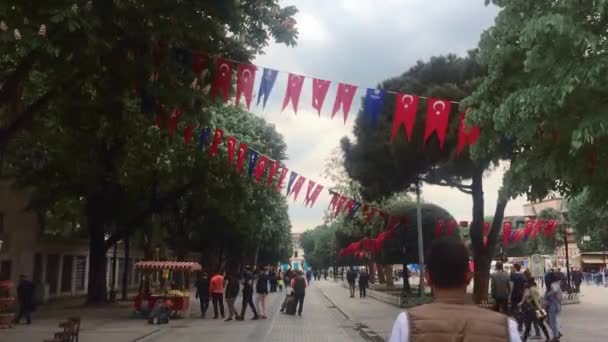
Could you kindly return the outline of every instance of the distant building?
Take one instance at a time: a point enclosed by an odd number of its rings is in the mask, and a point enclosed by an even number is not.
[[[300,241],[301,237],[301,233],[291,232],[291,238],[293,251],[290,260],[290,265],[293,270],[303,270],[305,266],[304,251],[301,245]]]
[[[552,209],[558,212],[562,215],[562,219],[567,221],[568,216],[567,201],[562,198],[554,197],[545,200],[533,203],[528,203],[524,205],[524,214],[529,219],[535,219],[540,212],[546,209]],[[576,263],[575,257],[579,255],[580,251],[578,247],[574,230],[570,227],[566,228],[566,233],[568,244],[568,248],[569,264],[578,266]],[[566,248],[564,243],[563,245],[564,236],[555,236],[555,239],[560,239],[561,244],[555,248],[555,253],[558,267],[565,267],[566,263]]]

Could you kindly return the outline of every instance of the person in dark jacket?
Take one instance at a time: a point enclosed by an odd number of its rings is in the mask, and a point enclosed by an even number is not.
[[[353,269],[351,268],[349,268],[347,272],[347,281],[349,285],[350,297],[350,298],[354,298],[355,294],[355,285],[357,276],[357,272]]]
[[[19,306],[19,311],[18,315],[15,320],[15,322],[17,325],[24,316],[27,324],[31,324],[31,312],[35,310],[34,297],[34,285],[31,281],[27,280],[26,275],[21,275],[19,283],[17,289],[17,294]]]
[[[583,276],[582,272],[578,269],[572,269],[571,274],[572,281],[574,285],[576,294],[577,293],[580,293],[580,286],[584,277]]]
[[[270,271],[268,277],[270,285],[270,292],[272,293],[277,292],[277,275],[274,270],[272,270]]]
[[[201,316],[203,318],[205,318],[206,313],[209,307],[210,298],[209,291],[209,283],[210,281],[206,272],[203,272],[195,284],[196,290],[195,298],[198,298],[200,302]]]
[[[298,315],[301,316],[302,314],[304,298],[305,298],[305,290],[307,286],[307,282],[302,271],[298,271],[296,277],[292,279],[291,284],[298,308]]]
[[[225,292],[225,299],[228,305],[229,317],[224,321],[230,321],[233,319],[233,315],[236,319],[238,316],[237,311],[235,307],[235,302],[239,292],[240,287],[238,279],[232,272],[227,277]]]
[[[516,320],[518,324],[518,330],[522,330],[523,326],[523,317],[519,309],[519,304],[522,300],[526,282],[525,276],[521,273],[521,266],[518,264],[514,264],[514,271],[512,271],[509,277],[512,284],[512,289],[510,294],[511,312],[512,315]]]
[[[258,277],[256,284],[256,291],[257,295],[256,299],[257,309],[261,314],[262,319],[267,319],[266,312],[266,298],[269,292],[268,286],[269,282],[267,272],[265,268],[261,268],[261,271]]]
[[[255,306],[253,302],[253,274],[252,274],[249,266],[247,266],[245,271],[243,275],[243,285],[242,296],[243,298],[241,312],[240,316],[237,317],[237,320],[244,320],[244,316],[248,305],[250,306],[254,315],[252,320],[258,320],[258,315]]]
[[[359,282],[360,298],[365,298],[366,296],[366,288],[368,287],[369,283],[369,274],[365,268],[364,268],[360,271],[359,276]]]

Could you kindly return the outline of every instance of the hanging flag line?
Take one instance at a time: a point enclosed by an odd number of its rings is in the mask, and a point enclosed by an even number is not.
[[[313,207],[322,191],[327,188],[332,198],[329,207],[334,218],[341,214],[346,215],[346,219],[352,219],[360,209],[366,225],[370,223],[373,218],[377,213],[383,220],[385,229],[395,229],[400,223],[404,223],[404,219],[388,214],[387,212],[339,193],[294,171],[289,169],[279,161],[275,160],[251,147],[244,142],[239,142],[234,136],[220,128],[216,128],[212,135],[210,127],[205,127],[200,131],[198,148],[202,151],[206,150],[209,156],[214,157],[218,155],[220,146],[224,141],[226,145],[227,160],[231,168],[235,163],[235,153],[236,155],[236,170],[241,175],[246,162],[249,176],[257,183],[263,182],[267,188],[274,184],[275,190],[281,192],[287,178],[287,198],[293,196],[295,202],[308,179],[304,201],[305,207]],[[171,141],[181,114],[180,109],[174,109],[169,119],[168,133]],[[193,124],[186,124],[184,132],[184,144],[187,149],[192,142],[195,128]],[[262,176],[268,171],[266,180],[262,182]],[[156,125],[162,129],[160,122],[156,121]]]

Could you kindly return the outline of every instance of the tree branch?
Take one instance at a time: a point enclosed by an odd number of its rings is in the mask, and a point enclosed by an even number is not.
[[[14,71],[10,73],[6,80],[0,89],[0,106],[7,105],[13,101],[16,97],[19,91],[19,84],[25,80],[29,75],[30,71],[36,60],[37,55],[36,50],[32,51],[19,63]]]
[[[438,181],[432,178],[424,177],[423,181],[429,184],[434,185],[448,187],[453,187],[457,189],[466,194],[472,195],[472,192],[473,194],[471,185],[467,185],[455,182],[443,180],[444,181]]]

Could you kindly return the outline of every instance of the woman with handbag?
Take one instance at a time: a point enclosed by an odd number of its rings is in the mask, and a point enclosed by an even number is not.
[[[525,329],[523,337],[523,341],[525,342],[529,336],[532,324],[535,320],[542,330],[547,342],[551,341],[548,331],[544,323],[545,318],[547,317],[547,313],[542,307],[540,301],[540,294],[535,281],[530,275],[527,270],[524,274],[526,278],[526,288],[524,292],[523,298],[520,304],[525,326]]]

